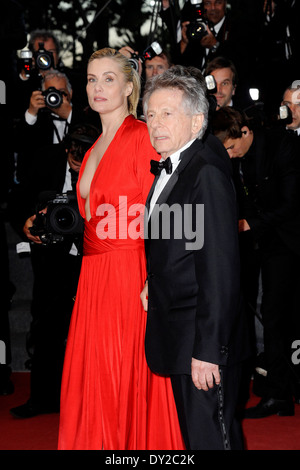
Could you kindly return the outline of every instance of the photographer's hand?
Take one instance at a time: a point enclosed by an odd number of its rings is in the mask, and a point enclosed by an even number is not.
[[[67,96],[63,95],[63,101],[60,107],[55,109],[55,110],[52,109],[60,118],[65,119],[67,120],[71,112],[72,108],[72,106],[70,102],[69,101]]]
[[[132,57],[132,54],[140,55],[138,51],[134,51],[130,46],[123,46],[119,51],[120,53],[129,59]],[[140,58],[138,61],[138,72],[139,76],[141,76],[142,70],[142,64]]]
[[[29,229],[33,226],[33,223],[36,218],[36,215],[33,215],[27,219],[23,228],[23,231],[27,238],[31,241],[37,244],[42,244],[42,242],[39,237],[40,236],[33,236],[30,231]]]
[[[45,101],[41,91],[40,90],[36,90],[34,91],[33,91],[31,96],[28,111],[29,113],[34,116],[37,116],[38,112],[40,109],[45,107]]]
[[[210,29],[206,26],[207,35],[206,35],[202,38],[200,42],[202,47],[208,48],[210,49],[216,46],[217,44],[217,40],[216,38]]]
[[[70,153],[67,158],[70,168],[76,172],[79,173],[81,165],[82,162],[80,162],[74,159]]]
[[[189,21],[186,21],[182,23],[181,28],[182,37],[180,43],[180,50],[181,54],[183,54],[189,42],[189,40],[187,34],[187,28],[190,23]]]

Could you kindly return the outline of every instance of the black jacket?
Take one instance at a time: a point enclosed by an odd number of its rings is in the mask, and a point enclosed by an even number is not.
[[[182,236],[178,238],[174,235],[174,219],[170,218],[170,237],[163,237],[163,221],[158,209],[154,208],[149,221],[149,237],[146,241],[149,295],[146,335],[146,356],[149,366],[154,372],[162,374],[190,374],[192,357],[205,361],[221,365],[237,362],[243,358],[245,342],[243,320],[240,307],[240,279],[236,200],[231,175],[229,158],[222,145],[213,137],[209,136],[205,143],[198,140],[182,153],[180,163],[159,198],[156,204],[180,205],[182,212],[181,224]],[[202,203],[204,207],[204,225],[197,223],[201,220],[197,211]],[[187,208],[192,208],[193,217],[188,222],[185,218]],[[197,234],[193,245],[189,245],[191,230]],[[146,201],[149,205],[156,179]],[[201,230],[203,229],[204,243],[201,247]],[[153,234],[158,230],[159,235],[158,239],[153,239]]]

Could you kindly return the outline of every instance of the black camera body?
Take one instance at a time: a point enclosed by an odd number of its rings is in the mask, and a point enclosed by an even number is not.
[[[63,102],[63,97],[64,93],[54,87],[49,87],[48,89],[42,92],[42,94],[44,97],[46,106],[53,109],[59,108]]]
[[[208,34],[206,28],[207,22],[204,17],[204,11],[202,5],[202,1],[196,0],[190,0],[190,2],[193,7],[193,18],[187,28],[187,34],[190,40],[200,40]]]
[[[38,212],[33,225],[30,229],[31,234],[35,236],[39,236],[43,244],[59,243],[63,241],[67,238],[68,240],[81,238],[84,228],[84,222],[79,212],[76,194],[72,191],[68,191],[68,192],[56,195],[48,200],[47,204],[47,213],[42,213]]]
[[[54,60],[53,53],[44,49],[44,43],[39,43],[39,50],[33,53],[33,57],[35,61],[35,67],[39,69],[44,71],[54,67]]]
[[[18,67],[25,72],[25,78],[31,78],[31,76],[39,76],[39,71],[46,71],[52,68],[55,69],[54,62],[54,57],[52,52],[44,50],[44,43],[39,43],[39,47],[38,51],[33,52],[27,49],[20,51],[20,56],[18,62]]]
[[[161,53],[162,49],[160,45],[157,41],[155,41],[143,51],[142,55],[132,54],[130,60],[129,58],[129,63],[130,61],[132,67],[137,71],[138,71],[138,64],[140,59],[142,63],[146,60],[150,60]]]

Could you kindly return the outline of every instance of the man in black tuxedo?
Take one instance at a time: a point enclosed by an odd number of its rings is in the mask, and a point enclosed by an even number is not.
[[[205,95],[204,79],[196,78],[195,71],[178,65],[147,82],[144,97],[144,110],[152,144],[162,158],[158,168],[151,169],[157,174],[146,203],[149,215],[148,232],[146,247],[148,278],[141,296],[144,308],[148,311],[145,344],[147,363],[153,372],[171,377],[180,424],[187,449],[199,450],[226,449],[243,449],[242,432],[235,415],[239,389],[239,377],[240,363],[246,351],[243,329],[243,318],[240,308],[239,260],[236,203],[228,156],[218,141],[211,135],[201,140],[207,126],[208,104]]]
[[[240,209],[239,230],[242,236],[248,234],[258,247],[261,267],[262,285],[262,295],[261,312],[264,331],[264,368],[267,374],[263,389],[260,393],[262,397],[257,406],[245,410],[245,418],[261,418],[275,414],[285,416],[294,415],[293,393],[294,383],[290,359],[292,354],[292,341],[298,339],[299,329],[293,327],[293,311],[297,288],[300,250],[299,245],[300,230],[299,203],[299,161],[295,139],[281,126],[271,129],[252,128],[246,116],[234,109],[228,107],[219,109],[215,114],[212,124],[213,131],[223,144],[232,160]],[[249,257],[252,263],[256,255],[252,250]],[[252,303],[256,300],[252,297]]]

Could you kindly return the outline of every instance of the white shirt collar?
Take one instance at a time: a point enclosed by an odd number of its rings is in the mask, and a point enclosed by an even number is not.
[[[225,15],[221,20],[221,21],[217,23],[217,24],[213,26],[216,33],[217,34],[218,34],[225,20]]]
[[[183,151],[190,147],[191,144],[197,139],[195,138],[194,138],[186,144],[181,148],[172,154],[170,156],[171,161],[173,165],[173,166],[178,164],[179,163],[180,155]],[[161,162],[163,159],[162,157]]]

